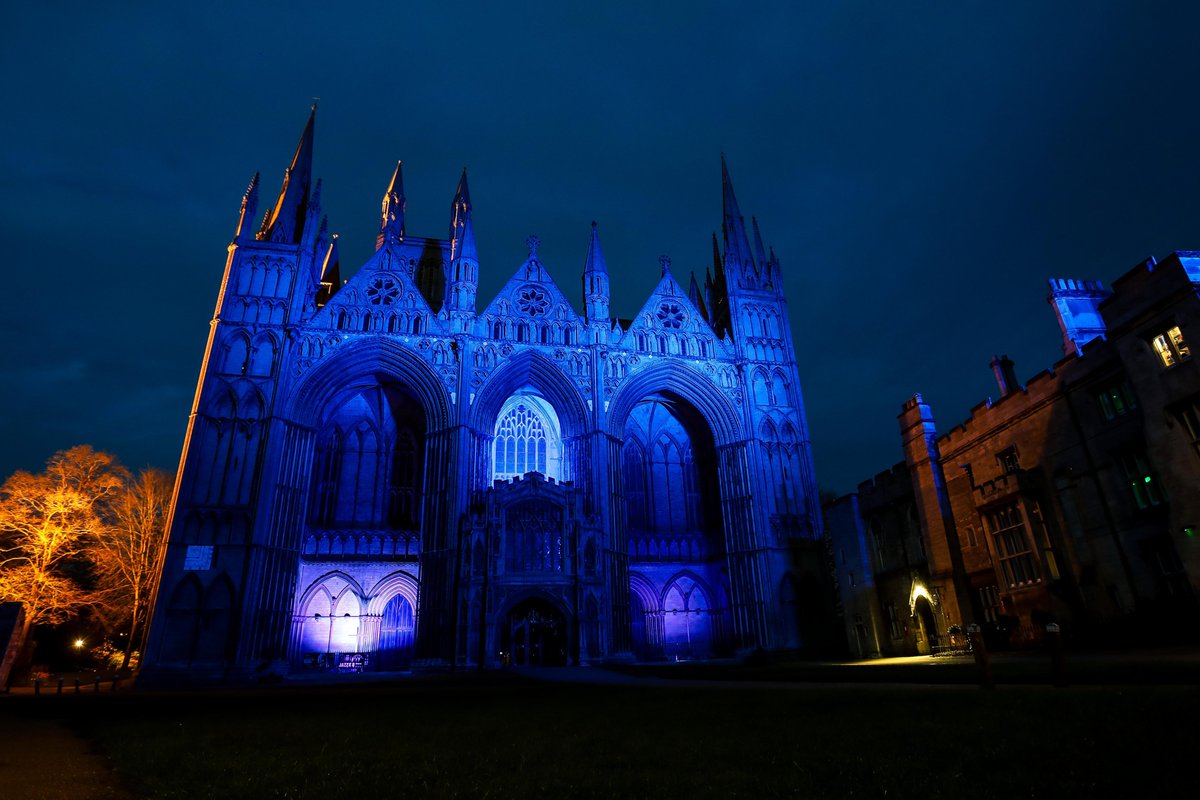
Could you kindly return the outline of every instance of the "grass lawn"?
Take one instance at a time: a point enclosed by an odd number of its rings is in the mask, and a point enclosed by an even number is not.
[[[169,694],[124,693],[24,699],[8,707],[21,713],[56,716],[94,740],[135,794],[157,798],[611,797],[994,797],[1191,796],[1200,692],[1190,687],[1072,688],[1003,687],[992,693],[964,687],[727,688],[554,684],[503,674],[416,679],[380,685],[316,686]]]

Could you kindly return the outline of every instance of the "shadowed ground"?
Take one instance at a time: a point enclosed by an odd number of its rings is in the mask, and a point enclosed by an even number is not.
[[[336,686],[314,685],[180,693],[135,693],[6,699],[0,712],[34,721],[56,716],[109,756],[120,780],[138,796],[167,798],[526,797],[947,797],[1180,796],[1194,788],[1186,766],[1194,755],[1200,694],[1194,686],[1096,686],[1059,690],[1030,686],[1005,686],[987,693],[968,686],[799,684],[790,687],[687,682],[587,671],[571,672],[459,674]]]

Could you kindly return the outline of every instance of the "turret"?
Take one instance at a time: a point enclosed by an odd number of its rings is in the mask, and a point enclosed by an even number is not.
[[[582,278],[585,314],[589,322],[608,319],[610,294],[609,279],[605,260],[601,248],[598,236],[597,223],[593,220],[589,248]]]
[[[402,161],[398,161],[393,175],[382,200],[382,215],[380,232],[377,237],[376,250],[381,249],[387,241],[399,241],[403,239],[405,234],[405,222],[406,200],[403,187],[402,170]]]
[[[301,136],[291,163],[286,171],[278,198],[273,208],[266,216],[257,238],[271,242],[295,244],[300,243],[306,218],[312,174],[313,136],[316,106],[314,105]]]

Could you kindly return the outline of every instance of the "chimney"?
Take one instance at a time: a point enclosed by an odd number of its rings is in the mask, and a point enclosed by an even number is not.
[[[990,363],[999,387],[1001,398],[1005,397],[1021,388],[1015,374],[1015,363],[1006,355],[993,356]]]

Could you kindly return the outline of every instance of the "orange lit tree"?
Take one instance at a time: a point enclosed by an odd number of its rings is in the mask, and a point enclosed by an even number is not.
[[[143,638],[144,621],[158,576],[158,563],[165,537],[165,523],[174,483],[172,476],[158,469],[146,469],[114,496],[108,506],[108,527],[97,539],[91,555],[96,567],[99,586],[97,605],[102,616],[114,627],[124,628],[127,634],[122,667],[128,667],[132,651],[143,649],[136,643]]]
[[[89,550],[105,534],[109,506],[128,482],[128,473],[113,456],[85,445],[58,452],[48,460],[46,472],[36,475],[18,470],[0,488],[0,600],[22,602],[25,612],[22,642],[27,644],[32,626],[64,622],[93,600],[85,582],[90,566]]]

